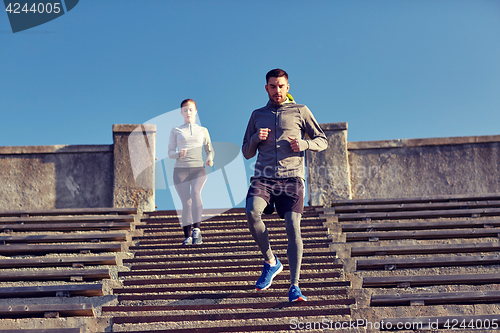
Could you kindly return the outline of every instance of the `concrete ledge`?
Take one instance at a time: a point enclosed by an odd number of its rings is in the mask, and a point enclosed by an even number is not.
[[[337,123],[328,123],[320,124],[320,126],[324,131],[333,130],[347,130],[347,122],[341,122]]]
[[[56,154],[65,153],[98,153],[113,152],[113,145],[54,145],[52,146],[16,146],[0,147],[0,155],[9,155],[32,154]]]
[[[156,132],[156,125],[152,124],[136,125],[138,124],[117,124],[113,125],[113,132],[117,133],[130,133],[134,131],[137,127],[141,126],[143,127],[143,131],[150,132]]]
[[[457,145],[470,144],[489,143],[500,142],[500,135],[493,135],[491,136],[481,136],[459,137],[436,138],[420,139],[403,139],[393,140],[371,141],[352,142],[348,142],[348,150],[352,150],[392,148],[403,148],[427,146],[446,145]]]

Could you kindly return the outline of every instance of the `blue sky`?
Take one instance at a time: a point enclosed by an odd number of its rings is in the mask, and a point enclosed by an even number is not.
[[[73,10],[55,20],[23,32],[12,33],[6,13],[0,14],[0,80],[1,146],[73,144],[112,144],[112,124],[140,124],[178,107],[181,100],[189,97],[197,101],[202,124],[208,128],[213,141],[230,142],[240,145],[251,111],[266,103],[265,72],[278,66],[289,73],[292,94],[298,102],[309,105],[319,123],[348,122],[348,141],[359,141],[500,134],[500,0],[486,0],[245,1],[82,0]]]

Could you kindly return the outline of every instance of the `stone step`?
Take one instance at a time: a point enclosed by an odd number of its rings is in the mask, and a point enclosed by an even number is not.
[[[285,309],[297,307],[311,307],[354,304],[354,299],[340,298],[342,299],[308,301],[307,303],[301,302],[267,302],[263,301],[238,303],[203,304],[168,305],[158,306],[143,306],[139,305],[135,306],[104,306],[102,309],[103,312],[123,312],[122,316],[135,316],[134,312],[166,312],[170,313],[174,311],[205,311],[227,309],[237,310],[244,309]]]
[[[39,317],[52,318],[76,316],[94,316],[94,309],[92,304],[85,303],[81,304],[39,304],[35,305],[31,304],[27,305],[0,305],[0,319],[11,318],[30,318],[38,316]]]
[[[150,265],[148,269],[142,270],[138,270],[137,267],[132,267],[135,269],[128,272],[118,272],[119,277],[137,276],[154,275],[165,274],[168,272],[169,275],[195,274],[224,273],[237,273],[244,272],[246,273],[253,272],[257,274],[261,272],[262,268],[262,265],[258,265],[254,262],[253,264],[232,263],[232,267],[228,267],[223,263],[219,266],[212,266],[199,264],[193,267],[193,265],[176,269],[169,266],[167,271],[163,268],[151,267],[155,265]],[[321,264],[311,264],[302,262],[301,271],[305,271],[312,270],[316,271],[321,270],[330,270],[333,268],[342,269],[343,265]],[[282,260],[283,265],[287,264]]]
[[[191,248],[169,248],[165,249],[150,247],[144,249],[135,247],[131,248],[130,251],[135,251],[135,257],[158,255],[165,255],[188,254],[192,256],[198,254],[211,254],[218,253],[221,255],[225,255],[225,253],[238,252],[248,252],[250,251],[257,252],[258,248],[256,244],[250,245],[241,244],[237,245],[231,245],[225,244],[212,248],[204,248],[200,246],[196,246]],[[330,242],[328,239],[315,241],[313,240],[309,241],[304,239],[304,244],[311,249],[324,249]],[[272,247],[275,252],[279,253],[279,250],[286,250],[287,246],[286,242],[273,242]]]
[[[204,287],[191,287],[187,286],[148,288],[132,288],[114,289],[119,301],[124,304],[125,301],[140,301],[142,303],[149,300],[153,301],[166,300],[177,300],[181,301],[206,300],[219,302],[228,300],[243,299],[246,301],[253,298],[265,299],[274,298],[286,298],[289,285],[284,283],[277,282],[273,284],[272,289],[268,290],[263,293],[256,291],[254,285],[224,286],[222,292],[220,286]],[[307,296],[312,300],[326,297],[337,298],[344,298],[347,294],[347,288],[351,284],[347,281],[336,281],[334,282],[323,282],[319,283],[309,282],[305,282],[301,283],[302,290],[307,292]]]
[[[0,333],[81,333],[81,328],[53,328],[49,329],[18,329],[0,330]]]
[[[206,321],[216,321],[250,319],[272,319],[277,317],[286,318],[293,318],[313,316],[351,315],[351,311],[348,307],[340,308],[320,307],[316,309],[301,309],[301,307],[307,307],[303,304],[308,302],[299,302],[299,304],[291,303],[298,308],[291,310],[277,310],[271,311],[267,307],[264,311],[240,312],[208,313],[192,314],[171,314],[165,313],[140,316],[117,316],[113,317],[113,324],[137,324],[157,322],[183,322]]]
[[[225,223],[231,222],[236,223],[242,223],[246,224],[246,216],[243,212],[242,214],[220,215],[203,215],[202,223],[208,223],[212,225],[222,226],[224,222]],[[146,217],[141,219],[141,223],[142,222],[149,224],[180,225],[180,221],[178,216],[171,216],[167,217]],[[262,219],[267,222],[279,222],[283,223],[283,219],[280,219],[278,215],[276,213],[272,214],[262,215]],[[320,218],[323,212],[319,211],[313,211],[305,211],[302,216],[304,220],[312,218]]]
[[[45,297],[68,297],[83,296],[88,297],[99,296],[103,296],[102,288],[102,284],[87,284],[65,285],[36,286],[28,287],[8,287],[0,288],[0,298],[4,299],[9,298],[22,298]]]
[[[124,286],[151,285],[155,285],[174,284],[178,283],[182,284],[199,283],[210,283],[233,282],[255,281],[261,274],[243,275],[235,275],[233,274],[225,276],[215,275],[217,276],[198,276],[194,274],[190,274],[187,276],[180,276],[161,278],[151,278],[153,277],[138,279],[126,279],[123,283]],[[339,278],[341,274],[338,272],[316,272],[314,273],[306,274],[301,274],[301,279],[335,279]],[[275,276],[274,281],[286,280],[290,278],[285,273]]]
[[[134,270],[134,264],[151,262],[156,263],[166,263],[169,265],[181,265],[192,262],[202,261],[209,265],[221,262],[237,262],[241,261],[252,260],[259,259],[258,261],[261,265],[262,255],[255,251],[253,252],[246,252],[231,254],[208,254],[210,255],[196,254],[192,255],[188,253],[186,254],[171,256],[158,255],[144,256],[139,258],[129,259],[124,259],[123,264],[131,265],[131,270]],[[311,249],[303,254],[303,262],[309,260],[317,259],[318,260],[330,260],[335,258],[335,252],[323,251],[325,250],[320,248],[318,249]],[[279,254],[280,261],[287,261],[286,254],[286,250],[274,251],[278,256]]]
[[[58,216],[67,215],[71,216],[76,215],[100,215],[104,214],[125,215],[133,215],[137,214],[137,208],[122,208],[110,207],[108,208],[66,208],[52,209],[30,210],[0,211],[0,217],[20,217],[45,216],[45,217],[52,216]]]
[[[350,205],[376,205],[397,204],[420,203],[428,203],[449,202],[472,201],[500,200],[500,194],[460,194],[456,195],[444,195],[436,196],[414,197],[392,198],[357,199],[334,200],[331,204],[332,207]]]
[[[374,220],[419,219],[426,218],[442,218],[465,217],[474,217],[472,218],[491,216],[500,216],[500,208],[476,208],[472,209],[461,209],[439,210],[406,211],[386,212],[351,213],[337,214],[339,221]]]

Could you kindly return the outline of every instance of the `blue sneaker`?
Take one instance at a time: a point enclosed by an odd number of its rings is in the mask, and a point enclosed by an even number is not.
[[[264,290],[270,287],[272,283],[273,278],[283,270],[283,266],[276,256],[275,255],[276,265],[274,266],[270,266],[270,264],[264,262],[264,265],[262,273],[260,277],[256,283],[256,289],[259,290]]]
[[[306,297],[303,295],[302,294],[299,287],[294,285],[290,288],[289,293],[289,300],[290,302],[307,301],[307,297]]]

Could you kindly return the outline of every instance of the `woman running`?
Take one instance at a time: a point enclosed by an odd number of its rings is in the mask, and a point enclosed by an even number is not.
[[[201,192],[205,184],[207,178],[205,165],[212,167],[213,163],[214,153],[209,134],[207,129],[195,123],[197,111],[196,102],[191,99],[186,99],[181,102],[181,113],[184,119],[184,124],[178,127],[173,128],[171,132],[168,147],[168,153],[169,157],[176,160],[174,168],[173,179],[176,190],[182,202],[182,213],[181,222],[185,237],[183,245],[202,244],[202,238],[200,228],[202,216],[203,205],[201,197]],[[206,162],[203,161],[202,148],[204,148],[207,158]]]

